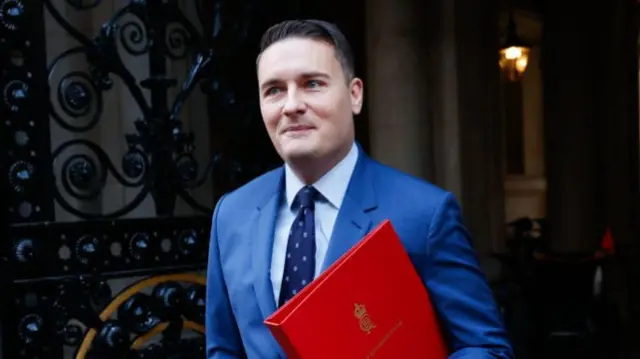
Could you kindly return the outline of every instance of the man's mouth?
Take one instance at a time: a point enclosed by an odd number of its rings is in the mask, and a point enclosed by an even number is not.
[[[290,126],[286,128],[285,129],[283,132],[284,134],[291,133],[299,133],[309,131],[314,129],[314,127],[309,125],[297,125],[293,126]]]

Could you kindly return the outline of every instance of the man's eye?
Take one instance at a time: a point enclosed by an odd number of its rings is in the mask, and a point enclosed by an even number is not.
[[[280,90],[280,89],[276,87],[274,87],[267,89],[267,91],[265,93],[266,96],[268,96],[277,94]]]
[[[315,88],[320,86],[321,85],[319,81],[315,80],[309,80],[307,83],[307,87],[311,88]]]

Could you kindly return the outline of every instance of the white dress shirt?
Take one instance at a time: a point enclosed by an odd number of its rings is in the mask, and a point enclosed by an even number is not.
[[[315,259],[315,276],[319,276],[329,243],[335,222],[358,158],[358,149],[355,142],[347,156],[313,185],[320,194],[322,198],[315,203],[316,248]],[[293,172],[289,166],[285,164],[285,186],[276,221],[270,275],[275,301],[278,302],[285,262],[285,258],[290,230],[297,213],[291,207],[295,197],[304,184]]]

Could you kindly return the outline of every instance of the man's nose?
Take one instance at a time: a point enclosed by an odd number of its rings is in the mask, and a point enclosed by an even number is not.
[[[283,107],[283,114],[287,116],[293,116],[301,114],[305,112],[306,108],[305,102],[301,100],[299,95],[297,91],[294,90],[289,92],[287,95],[287,99]]]

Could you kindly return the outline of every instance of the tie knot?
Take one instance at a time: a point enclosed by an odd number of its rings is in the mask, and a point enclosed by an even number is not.
[[[301,208],[308,208],[312,207],[319,193],[314,187],[310,186],[304,186],[298,193],[296,197],[297,201]]]

